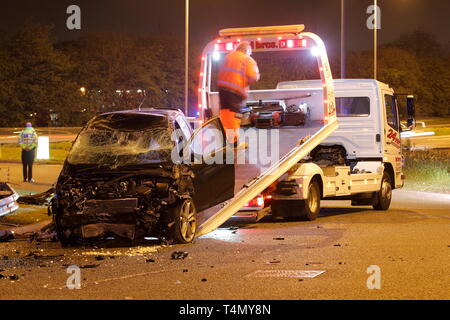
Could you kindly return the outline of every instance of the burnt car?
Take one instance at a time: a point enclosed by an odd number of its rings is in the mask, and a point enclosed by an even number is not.
[[[139,110],[114,112],[100,115],[92,119],[80,132],[69,153],[55,187],[55,195],[51,202],[50,209],[56,228],[58,237],[62,244],[97,244],[112,238],[132,241],[148,237],[164,238],[179,243],[188,243],[194,240],[197,227],[197,213],[216,205],[233,197],[234,189],[234,164],[212,163],[204,160],[220,154],[225,158],[226,142],[224,130],[218,118],[211,119],[195,132],[180,110],[164,109]],[[203,148],[205,138],[212,138],[204,132],[213,132],[215,136],[212,143],[208,141],[209,148]]]

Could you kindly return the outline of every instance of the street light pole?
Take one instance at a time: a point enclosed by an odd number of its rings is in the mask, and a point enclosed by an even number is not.
[[[377,38],[378,22],[378,9],[377,0],[374,0],[374,26],[375,24],[374,31],[374,79],[377,80]]]
[[[341,79],[345,79],[346,77],[346,57],[345,36],[345,0],[341,0]]]
[[[185,0],[185,8],[186,12],[185,17],[185,115],[188,116],[189,92],[189,38],[189,0]]]

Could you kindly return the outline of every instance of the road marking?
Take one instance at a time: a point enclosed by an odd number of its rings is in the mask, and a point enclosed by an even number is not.
[[[142,273],[126,275],[124,276],[112,278],[108,278],[90,282],[82,283],[82,288],[92,284],[97,285],[101,283],[119,280],[123,280],[131,278],[144,276],[154,274],[164,273],[170,270],[160,270],[158,271],[154,271]],[[67,289],[67,286],[55,287],[50,287],[44,286],[45,289],[54,290],[60,290]]]
[[[327,271],[321,270],[317,271],[305,270],[258,270],[256,271],[245,276],[245,277],[258,278],[314,278],[326,272]]]

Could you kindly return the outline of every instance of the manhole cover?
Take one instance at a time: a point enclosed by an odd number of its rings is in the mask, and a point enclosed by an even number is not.
[[[318,271],[302,270],[258,270],[248,275],[245,277],[262,278],[314,278],[326,272],[322,270]]]

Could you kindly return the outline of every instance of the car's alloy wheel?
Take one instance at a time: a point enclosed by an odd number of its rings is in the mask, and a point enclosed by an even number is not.
[[[179,202],[176,206],[170,209],[169,214],[167,221],[167,225],[165,235],[168,240],[173,240],[174,242],[183,244],[190,243],[194,240],[197,229],[197,214],[195,206],[191,199],[184,199]]]
[[[180,220],[179,224],[180,228],[180,234],[184,242],[188,243],[193,241],[196,231],[197,227],[197,223],[196,212],[193,202],[190,200],[185,200],[180,208]]]

